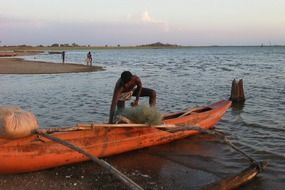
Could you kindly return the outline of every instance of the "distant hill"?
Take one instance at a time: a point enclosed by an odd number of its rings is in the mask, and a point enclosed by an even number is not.
[[[179,45],[174,44],[170,44],[166,43],[166,44],[160,42],[156,42],[156,43],[149,44],[139,45],[136,47],[151,47],[155,48],[170,47],[179,47]]]

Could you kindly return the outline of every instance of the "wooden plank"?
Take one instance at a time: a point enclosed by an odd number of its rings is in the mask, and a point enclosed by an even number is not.
[[[206,188],[204,189],[211,190],[228,190],[235,189],[249,182],[254,179],[257,175],[259,173],[267,166],[267,162],[261,162],[257,163],[254,163],[252,164],[247,168],[241,172],[235,175],[222,180],[214,184],[210,185]]]
[[[37,130],[40,131],[44,133],[64,132],[73,131],[86,130],[90,130],[96,128],[102,127],[107,128],[145,128],[150,128],[167,129],[179,127],[177,125],[169,124],[154,125],[142,124],[114,124],[96,123],[79,123],[75,126],[71,127],[65,127],[47,128],[42,128]]]
[[[178,118],[183,117],[190,114],[191,113],[200,109],[205,108],[203,107],[195,107],[187,111],[178,117]]]

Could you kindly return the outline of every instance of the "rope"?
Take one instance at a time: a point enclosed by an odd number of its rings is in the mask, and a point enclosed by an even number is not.
[[[220,137],[222,137],[223,142],[225,143],[238,152],[244,156],[249,160],[251,164],[255,164],[258,165],[259,169],[263,167],[260,167],[258,163],[258,162],[251,157],[243,151],[241,150],[237,147],[231,142],[228,139],[223,132],[218,131],[214,130],[211,130],[195,126],[184,126],[182,127],[178,127],[173,129],[169,129],[166,131],[171,132],[175,132],[189,130],[193,130],[198,131],[202,133],[213,135]]]

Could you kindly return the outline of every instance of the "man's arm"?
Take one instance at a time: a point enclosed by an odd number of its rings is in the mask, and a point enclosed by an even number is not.
[[[132,104],[132,106],[137,106],[139,101],[139,99],[142,89],[142,83],[139,77],[136,76],[136,83],[138,91],[137,96],[136,94],[136,99]]]
[[[117,85],[116,84],[113,94],[112,102],[111,104],[109,116],[109,123],[111,124],[113,123],[113,119],[116,107],[119,97],[120,94],[122,90],[122,88]]]

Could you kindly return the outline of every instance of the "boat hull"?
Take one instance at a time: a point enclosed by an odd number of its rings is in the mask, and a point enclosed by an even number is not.
[[[67,141],[88,151],[98,157],[105,157],[129,151],[167,143],[196,134],[199,132],[191,130],[172,133],[165,131],[160,128],[146,127],[117,127],[115,124],[108,127],[102,127],[98,126],[88,130],[63,132],[54,133],[53,135],[63,140]],[[36,171],[79,162],[88,160],[88,158],[62,145],[49,140],[45,138],[34,135],[28,137],[14,140],[0,139],[0,144],[1,148],[0,153],[0,173],[19,173]],[[194,112],[188,115],[180,117],[184,112],[172,114],[168,116],[163,120],[165,124],[173,124],[181,126],[190,125],[199,126],[205,128],[211,128],[219,121],[227,110],[231,105],[231,101],[221,101],[203,108],[205,111]]]

